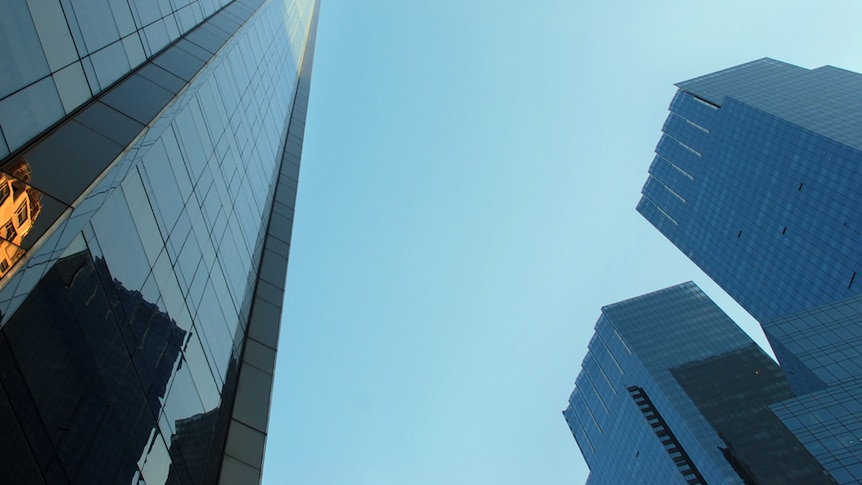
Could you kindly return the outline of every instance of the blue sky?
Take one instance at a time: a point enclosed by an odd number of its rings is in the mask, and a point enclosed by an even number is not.
[[[828,64],[862,72],[862,6],[855,2],[758,1],[686,2],[457,1],[325,0],[322,4],[263,482],[312,485],[539,484],[582,483],[589,472],[561,415],[602,305],[692,279],[763,345],[757,325],[634,210],[676,82],[765,56],[810,68]]]

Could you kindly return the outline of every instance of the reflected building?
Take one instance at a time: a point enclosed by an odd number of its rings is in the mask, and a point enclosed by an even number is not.
[[[862,75],[830,66],[810,70],[770,59],[762,59],[678,83],[637,210],[759,321],[797,397],[772,405],[773,410],[839,483],[862,483],[862,277],[862,209],[859,204],[862,188]]]
[[[21,158],[8,165],[8,174],[0,171],[0,281],[15,263],[23,257],[24,251],[21,247],[23,239],[28,235],[35,221],[39,214],[41,194],[26,183],[30,181],[30,166]]]
[[[562,412],[590,469],[589,484],[653,483],[658,485],[677,484],[835,484],[816,460],[770,410],[770,405],[794,396],[778,366],[695,285],[690,282],[603,307],[567,409]]]
[[[39,450],[49,466],[41,470],[41,478],[50,483],[109,483],[130,481],[137,471],[135,465],[154,436],[153,412],[159,408],[181,362],[181,350],[193,336],[180,328],[155,304],[147,302],[139,292],[130,292],[111,276],[105,261],[85,250],[60,259],[37,285],[0,334],[5,363],[1,378],[6,400],[2,417],[5,446],[3,475],[11,483],[37,483],[32,478],[40,475],[28,451]],[[25,425],[20,433],[6,433],[17,428],[14,418],[28,415],[30,427],[40,422],[45,432],[35,433]],[[9,437],[22,435],[23,443]]]
[[[315,0],[184,0],[171,2],[50,0],[43,2],[4,2],[0,7],[0,165],[0,434],[0,480],[4,483],[242,484],[260,482],[319,7]]]

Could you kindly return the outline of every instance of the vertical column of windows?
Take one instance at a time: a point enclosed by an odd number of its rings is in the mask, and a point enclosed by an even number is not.
[[[688,485],[706,485],[706,481],[695,466],[688,454],[684,450],[643,389],[636,386],[628,387],[629,393],[641,412],[680,472]]]

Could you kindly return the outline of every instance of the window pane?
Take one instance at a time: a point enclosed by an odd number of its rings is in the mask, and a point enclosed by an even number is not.
[[[82,104],[91,97],[89,85],[80,62],[76,62],[54,74],[54,79],[64,108],[67,114]]]
[[[103,97],[103,101],[110,106],[144,124],[148,124],[173,96],[171,92],[136,74],[124,80]]]
[[[20,147],[45,128],[61,118],[64,114],[63,106],[52,78],[48,77],[5,99],[0,102],[0,124],[6,137],[10,150]]]
[[[0,45],[4,46],[0,51],[0,97],[4,97],[38,79],[49,74],[49,69],[34,25],[26,3],[21,1],[1,1],[0,6]]]
[[[89,52],[93,52],[119,39],[119,34],[109,4],[106,0],[72,0],[72,6],[83,36]]]
[[[37,31],[46,55],[48,63],[53,72],[77,60],[77,55],[70,31],[59,0],[28,0],[27,2]]]
[[[118,41],[94,53],[90,56],[92,60],[95,71],[101,86],[109,86],[124,75],[129,72],[130,68],[128,59],[122,42]]]
[[[76,121],[88,127],[114,141],[121,145],[126,146],[135,138],[145,126],[111,108],[100,102],[96,102],[86,108],[75,117]]]
[[[79,123],[73,121],[64,125],[23,155],[32,167],[32,185],[42,191],[71,205],[121,151],[123,147]]]

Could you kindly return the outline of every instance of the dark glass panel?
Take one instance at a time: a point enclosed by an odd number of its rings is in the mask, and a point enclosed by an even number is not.
[[[245,5],[241,2],[237,2],[233,2],[224,9],[224,13],[228,13],[234,15],[238,18],[242,19],[243,21],[247,20],[254,11],[253,7]]]
[[[280,308],[255,297],[251,316],[248,334],[250,337],[276,349],[278,337],[280,318]]]
[[[161,111],[175,94],[136,74],[123,81],[100,99],[110,106],[144,124],[149,124],[160,110]]]
[[[273,213],[271,217],[268,232],[271,236],[279,239],[285,242],[289,243],[292,232],[292,220],[278,214]]]
[[[241,24],[239,20],[219,13],[208,20],[205,26],[214,29],[219,29],[225,33],[230,34],[236,31]]]
[[[76,115],[75,120],[99,133],[120,144],[126,146],[137,136],[144,127],[144,125],[100,102],[95,102]]]
[[[205,63],[205,61],[198,58],[183,50],[176,47],[171,47],[157,57],[153,62],[164,69],[186,81],[190,81]]]
[[[183,50],[206,63],[208,61],[212,58],[212,53],[208,52],[203,48],[184,39],[179,41],[175,44],[175,48],[178,48]]]
[[[5,140],[5,136],[3,134],[2,129],[0,129],[0,159],[4,158],[10,153],[8,147],[8,146]]]
[[[56,460],[49,442],[25,389],[23,380],[17,370],[17,366],[10,352],[4,335],[0,335],[0,380],[4,385],[0,389],[0,450],[0,464],[4,478],[11,483],[44,483],[39,463],[34,453],[42,452],[41,461]],[[17,401],[15,406],[6,395],[8,391],[12,396],[12,400]],[[36,429],[30,429],[30,424],[36,424]],[[60,479],[56,483],[63,483]]]
[[[117,425],[118,414],[131,412],[144,404],[139,392],[130,392],[125,372],[128,367],[128,351],[119,333],[110,302],[101,288],[101,280],[87,250],[59,260],[35,288],[4,329],[22,376],[28,383],[31,398],[66,471],[73,481],[110,481],[122,468],[129,478],[148,435],[133,436]],[[138,443],[134,448],[125,447],[126,443]],[[28,429],[39,426],[30,422]]]
[[[265,434],[246,425],[236,420],[232,420],[229,427],[228,437],[225,452],[226,454],[237,458],[246,464],[250,464],[259,469],[262,467],[262,461],[264,453],[265,438]]]
[[[265,432],[268,420],[268,414],[272,377],[254,367],[248,366],[243,366],[240,375],[233,412],[234,417],[258,431]]]
[[[248,339],[246,345],[243,356],[244,362],[260,369],[269,374],[273,374],[276,356],[276,352],[272,349],[252,339]]]
[[[72,121],[62,126],[23,155],[32,168],[32,185],[39,190],[67,204],[71,205],[111,162],[122,151],[123,147],[79,123]]]
[[[259,483],[260,479],[260,470],[254,468],[230,456],[225,456],[221,471],[219,484],[244,483]]]
[[[287,264],[287,257],[276,253],[267,249],[264,252],[260,270],[260,279],[271,283],[274,285],[282,287],[286,278]]]
[[[137,74],[157,84],[175,94],[179,92],[186,84],[187,82],[154,64],[148,64],[139,70]]]
[[[284,290],[277,287],[263,280],[258,280],[256,291],[256,295],[266,301],[275,305],[282,305],[284,297]]]
[[[181,479],[183,484],[193,484],[204,483],[203,476],[209,454],[209,448],[213,435],[220,408],[216,408],[210,411],[187,418],[176,422],[176,433],[172,438],[172,442],[169,451],[173,459],[169,478],[166,483],[174,483],[174,479]]]
[[[731,351],[702,360],[687,363],[669,370],[684,391],[707,421],[727,445],[727,449],[722,451],[730,463],[745,480],[748,474],[751,483],[830,483],[819,464],[768,407],[773,404],[794,396],[778,366],[753,343],[746,348]]]
[[[197,28],[186,36],[188,40],[197,46],[206,50],[210,53],[213,54],[221,48],[227,37],[222,34],[219,35],[211,31],[205,30],[201,28]]]

